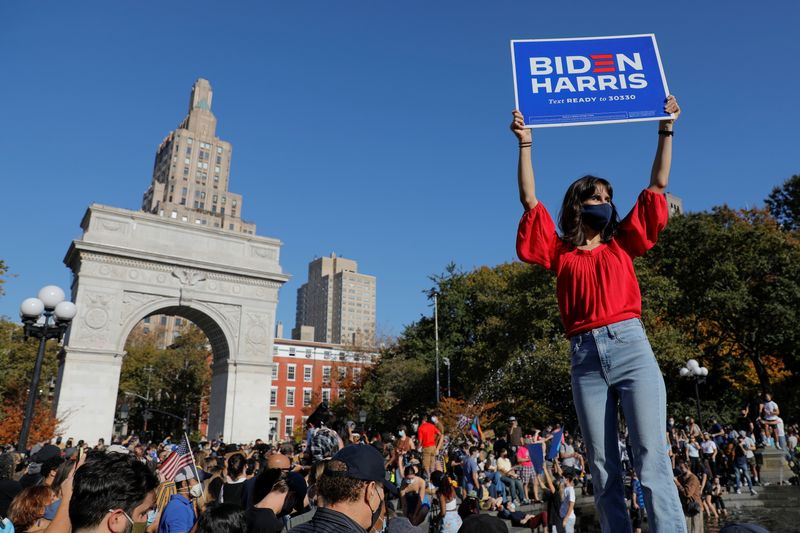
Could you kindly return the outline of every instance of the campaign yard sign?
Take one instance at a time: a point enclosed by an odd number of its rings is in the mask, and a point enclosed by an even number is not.
[[[523,114],[526,126],[533,128],[657,120],[661,120],[672,116],[662,110],[669,93],[654,33],[641,35],[559,39],[511,40],[511,49],[517,109]]]

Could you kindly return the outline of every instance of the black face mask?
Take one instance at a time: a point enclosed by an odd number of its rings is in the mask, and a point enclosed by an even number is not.
[[[581,217],[584,224],[596,231],[601,231],[606,228],[611,220],[613,213],[613,209],[610,203],[602,203],[604,204],[588,205],[586,204],[582,205]]]
[[[382,497],[379,504],[375,510],[372,509],[371,505],[367,502],[372,514],[371,515],[371,523],[369,528],[367,528],[367,531],[371,530],[377,523],[380,518],[381,513],[383,509],[384,504],[384,500]],[[384,525],[385,527],[385,522]]]

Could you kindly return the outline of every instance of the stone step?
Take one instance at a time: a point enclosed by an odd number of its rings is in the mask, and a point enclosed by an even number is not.
[[[792,477],[796,475],[788,465],[784,452],[775,448],[769,447],[758,450],[763,460],[760,473],[761,481],[773,484],[777,484],[786,482]]]

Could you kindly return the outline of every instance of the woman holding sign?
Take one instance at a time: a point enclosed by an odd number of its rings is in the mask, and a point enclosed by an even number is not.
[[[549,213],[536,197],[531,157],[532,136],[519,112],[515,110],[511,128],[519,141],[518,179],[520,198],[525,211],[519,224],[516,247],[519,259],[553,270],[557,277],[557,296],[561,317],[572,348],[572,380],[573,398],[582,432],[586,441],[597,506],[603,531],[607,533],[630,532],[631,525],[627,511],[617,435],[617,405],[621,405],[630,434],[634,466],[642,483],[651,532],[686,532],[683,512],[675,486],[665,438],[666,418],[666,397],[664,381],[641,322],[641,295],[632,260],[655,245],[659,232],[666,226],[668,211],[665,195],[671,165],[673,125],[680,112],[676,99],[670,95],[663,108],[675,118],[659,121],[658,144],[648,188],[642,191],[630,213],[620,222],[613,200],[613,189],[607,180],[588,175],[574,182],[567,190],[559,216],[560,236]]]

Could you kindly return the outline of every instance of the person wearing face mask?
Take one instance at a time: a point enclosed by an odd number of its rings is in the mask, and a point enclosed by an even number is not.
[[[171,497],[168,503],[162,513],[158,528],[158,533],[188,533],[192,528],[196,520],[196,516],[194,508],[192,504],[192,498],[188,481],[182,481],[178,483],[177,493]]]
[[[400,425],[397,433],[398,437],[395,443],[394,453],[395,477],[397,483],[399,484],[403,478],[403,470],[400,465],[406,463],[406,455],[414,448],[414,444],[412,438],[406,434],[406,425]]]
[[[146,466],[129,455],[115,454],[102,455],[91,458],[75,472],[72,482],[66,485],[64,505],[68,504],[70,525],[73,533],[144,533],[148,511],[153,507],[155,500],[155,489],[158,484],[157,478]]]
[[[582,433],[586,440],[595,499],[603,532],[631,531],[631,524],[626,504],[620,451],[617,446],[617,422],[620,405],[631,431],[631,447],[634,453],[634,465],[645,491],[645,501],[650,528],[655,531],[686,532],[676,486],[672,481],[671,463],[664,449],[664,429],[667,423],[665,383],[642,323],[641,295],[633,261],[653,247],[667,222],[669,211],[665,195],[670,175],[674,123],[681,111],[674,96],[668,96],[663,111],[672,115],[658,123],[658,142],[648,187],[641,192],[631,212],[620,222],[613,200],[613,186],[604,179],[589,175],[572,182],[564,196],[559,217],[559,234],[548,211],[536,196],[532,156],[532,133],[520,111],[514,111],[511,129],[519,142],[518,173],[519,197],[525,211],[518,226],[516,248],[520,260],[542,266],[556,273],[556,293],[562,321],[571,345],[571,379],[573,399]]]
[[[350,445],[337,452],[327,464],[316,484],[316,490],[319,500],[324,505],[318,508],[310,521],[291,529],[292,533],[350,533],[382,532],[386,527],[385,502],[390,492],[396,491],[395,487],[385,479],[384,461],[382,456],[373,446],[359,445]]]

